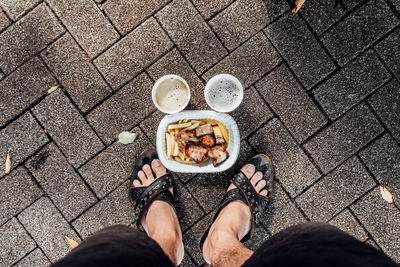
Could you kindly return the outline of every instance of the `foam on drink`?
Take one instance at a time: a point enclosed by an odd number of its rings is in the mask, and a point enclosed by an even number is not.
[[[241,100],[241,89],[237,85],[237,84],[230,80],[222,78],[218,78],[210,86],[208,91],[207,91],[205,96],[207,101],[214,109],[223,111],[224,110],[229,110],[233,107],[238,105]]]
[[[155,93],[155,97],[158,105],[163,109],[168,112],[173,112],[179,109],[185,105],[188,99],[189,95],[189,90],[181,80],[171,77],[161,82],[157,88]]]

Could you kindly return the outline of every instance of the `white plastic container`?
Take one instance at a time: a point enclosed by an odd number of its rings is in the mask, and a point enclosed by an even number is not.
[[[199,110],[201,111],[186,111],[165,116],[160,123],[157,132],[157,150],[158,156],[164,166],[172,172],[189,173],[212,173],[221,172],[226,170],[233,166],[237,159],[240,151],[240,136],[238,127],[234,119],[230,115],[211,111]],[[168,125],[184,119],[196,119],[194,120],[203,119],[211,119],[218,120],[226,126],[229,133],[229,141],[227,149],[229,156],[227,160],[214,167],[210,160],[201,164],[186,164],[178,162],[172,159],[173,158],[167,159],[166,142],[166,135]]]

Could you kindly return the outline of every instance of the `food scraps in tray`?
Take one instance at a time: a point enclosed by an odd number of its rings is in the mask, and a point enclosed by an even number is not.
[[[226,126],[217,120],[207,119],[200,119],[198,120],[182,120],[168,125],[166,135],[166,146],[168,159],[172,158],[180,163],[195,164],[205,163],[210,159],[214,167],[223,162],[230,156],[226,149],[229,142],[229,134]]]

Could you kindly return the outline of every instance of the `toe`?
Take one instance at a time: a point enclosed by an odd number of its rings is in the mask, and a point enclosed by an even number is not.
[[[256,186],[255,188],[256,192],[260,192],[265,186],[266,185],[266,181],[265,180],[261,180]]]
[[[253,186],[254,188],[258,182],[262,179],[263,175],[261,172],[256,172],[253,176],[250,181]]]
[[[147,164],[145,165],[144,165],[142,169],[150,183],[153,181],[154,181],[154,177],[151,169],[149,165]]]
[[[134,180],[133,183],[134,187],[141,187],[142,185],[138,180]]]
[[[246,177],[250,179],[252,177],[255,172],[255,166],[251,164],[247,164],[245,165],[241,168],[241,171],[244,173]]]
[[[164,167],[159,159],[156,159],[152,161],[151,165],[154,172],[157,178],[162,176],[166,174],[167,172],[165,167]]]
[[[265,190],[262,190],[259,194],[265,197],[266,196],[268,195],[268,191],[264,189]]]

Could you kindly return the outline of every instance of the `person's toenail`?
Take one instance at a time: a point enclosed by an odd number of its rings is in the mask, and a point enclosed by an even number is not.
[[[160,167],[161,165],[161,164],[159,160],[155,160],[153,164],[154,164],[154,167]]]

